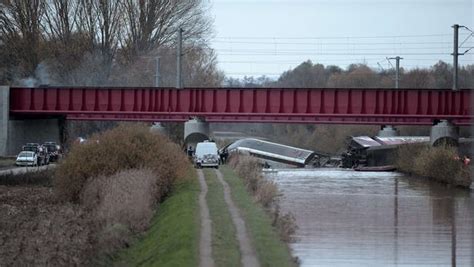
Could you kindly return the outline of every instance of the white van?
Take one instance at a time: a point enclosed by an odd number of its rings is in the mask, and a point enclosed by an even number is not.
[[[208,167],[213,167],[218,168],[219,164],[219,156],[217,147],[215,143],[213,142],[206,141],[198,143],[197,143],[194,156],[193,158],[195,167],[197,168]]]

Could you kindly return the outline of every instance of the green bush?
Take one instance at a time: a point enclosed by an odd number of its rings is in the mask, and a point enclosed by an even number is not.
[[[156,195],[158,201],[169,192],[175,180],[185,177],[189,163],[186,157],[179,147],[163,135],[151,133],[148,127],[141,125],[134,125],[126,124],[93,136],[84,144],[75,144],[68,155],[58,167],[53,180],[57,195],[63,200],[77,202],[82,190],[89,179],[97,177],[113,175],[122,170],[137,169],[149,169],[158,177]]]

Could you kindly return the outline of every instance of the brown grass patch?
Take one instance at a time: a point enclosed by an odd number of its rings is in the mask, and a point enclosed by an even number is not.
[[[124,225],[134,232],[139,232],[146,229],[150,220],[153,215],[153,210],[155,202],[156,181],[157,179],[153,172],[149,170],[126,170],[111,176],[106,177],[104,176],[92,179],[86,184],[82,194],[81,203],[95,214],[95,218],[106,228],[119,224]]]
[[[88,266],[94,254],[93,237],[94,226],[89,215],[81,206],[69,203],[56,203],[52,188],[37,186],[13,186],[0,186],[0,266]]]

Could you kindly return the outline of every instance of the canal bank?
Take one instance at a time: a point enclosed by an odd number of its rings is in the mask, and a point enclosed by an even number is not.
[[[319,169],[305,170],[283,169],[273,173],[266,174],[266,178],[277,183],[283,194],[281,204],[283,210],[293,212],[299,229],[296,235],[296,242],[291,244],[293,254],[299,258],[302,266],[395,266],[400,265],[415,266],[419,265],[434,266],[474,266],[474,194],[466,190],[444,185],[424,179],[420,179],[393,172],[362,172],[338,169]]]
[[[114,262],[119,265],[182,266],[296,266],[286,243],[280,240],[278,233],[272,225],[272,219],[248,192],[243,181],[228,166],[221,166],[220,170],[216,171],[211,169],[199,170],[188,179],[178,184],[171,194],[159,207],[149,229],[128,248],[122,251],[115,256]],[[208,214],[203,226],[202,216],[203,206],[199,199],[204,187],[205,203]],[[203,242],[203,231],[206,227],[210,242]],[[205,187],[199,185],[199,177],[204,177]]]

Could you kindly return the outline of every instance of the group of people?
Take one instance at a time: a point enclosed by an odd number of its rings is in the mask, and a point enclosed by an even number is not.
[[[456,155],[454,159],[461,162],[466,166],[468,166],[469,165],[471,160],[470,159],[466,154],[465,156],[461,157],[457,156]]]

